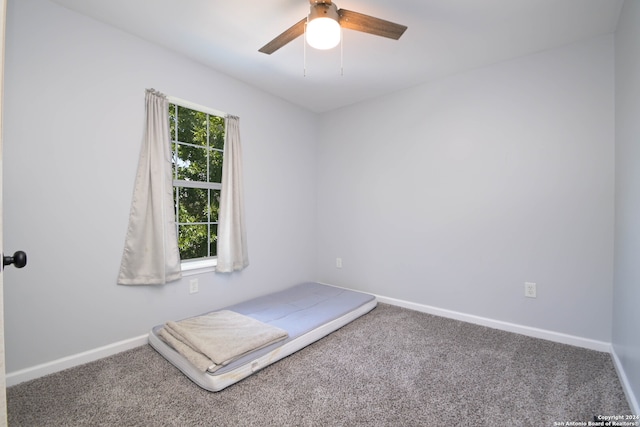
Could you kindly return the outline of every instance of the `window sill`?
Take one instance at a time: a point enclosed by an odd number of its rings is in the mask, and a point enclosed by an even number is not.
[[[182,277],[189,276],[214,271],[217,264],[217,258],[209,258],[207,259],[203,259],[191,261],[185,261],[181,263]]]

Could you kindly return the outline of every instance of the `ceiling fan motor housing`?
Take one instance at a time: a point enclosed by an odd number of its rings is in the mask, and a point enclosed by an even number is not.
[[[333,19],[339,23],[340,18],[337,9],[336,5],[333,3],[318,3],[314,5],[311,5],[310,10],[308,17],[308,22],[310,22],[314,19],[319,18],[329,18]]]

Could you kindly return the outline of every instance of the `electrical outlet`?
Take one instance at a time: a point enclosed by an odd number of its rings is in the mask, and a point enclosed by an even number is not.
[[[336,258],[336,268],[342,268],[342,258],[338,258],[340,257]]]
[[[525,297],[533,298],[537,298],[537,294],[536,283],[530,282],[525,282],[525,291],[524,293]]]
[[[189,283],[189,292],[190,294],[197,293],[199,290],[199,284],[198,279],[191,279]]]

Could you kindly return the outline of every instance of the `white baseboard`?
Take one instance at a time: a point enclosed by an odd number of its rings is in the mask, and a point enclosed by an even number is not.
[[[479,325],[532,337],[544,339],[551,341],[585,348],[597,351],[611,353],[611,344],[607,342],[599,341],[581,337],[516,324],[482,317],[449,310],[392,298],[376,295],[378,301],[430,314],[462,321]]]
[[[635,415],[640,415],[640,405],[632,389],[628,378],[620,360],[616,352],[615,351],[615,347],[612,347],[611,355],[612,355],[614,366],[620,379],[626,397],[629,404],[630,408]]]
[[[141,336],[125,340],[101,347],[81,353],[13,372],[7,373],[6,378],[6,385],[9,387],[27,381],[38,378],[76,366],[91,362],[106,357],[146,344],[149,336],[146,334]]]

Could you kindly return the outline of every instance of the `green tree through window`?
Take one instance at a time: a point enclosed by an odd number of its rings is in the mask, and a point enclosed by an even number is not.
[[[173,186],[179,249],[182,261],[216,256],[217,232],[225,134],[225,118],[170,103],[169,107],[170,129],[172,144],[172,162],[174,177]]]

